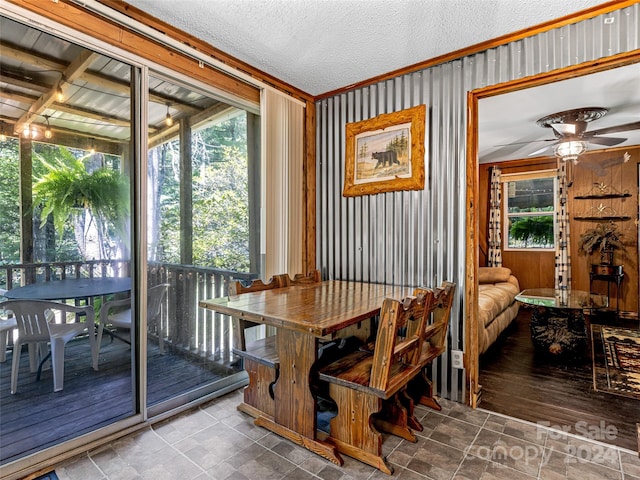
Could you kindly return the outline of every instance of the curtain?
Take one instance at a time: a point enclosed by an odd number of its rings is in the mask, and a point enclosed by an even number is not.
[[[502,197],[501,170],[498,166],[494,166],[491,170],[490,199],[489,221],[488,232],[488,266],[498,267],[502,265],[501,236],[501,195]]]
[[[293,274],[302,272],[303,206],[303,174],[304,108],[302,103],[274,90],[267,89],[263,91],[262,112],[262,147],[265,157],[262,173],[262,243],[261,254],[263,261],[262,275],[265,280],[276,274],[285,273]]]
[[[569,252],[570,238],[570,222],[568,210],[567,162],[560,161],[557,176],[557,198],[558,204],[556,209],[555,228],[555,289],[561,291],[567,291],[571,289],[571,260]]]

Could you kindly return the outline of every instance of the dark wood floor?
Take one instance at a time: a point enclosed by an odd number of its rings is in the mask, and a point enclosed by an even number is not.
[[[35,382],[36,374],[29,371],[27,350],[23,347],[17,394],[10,395],[10,382],[12,353],[7,354],[7,361],[0,364],[0,465],[34,452],[110,424],[133,414],[132,380],[130,364],[132,354],[128,345],[115,339],[112,344],[106,336],[103,340],[98,373],[91,368],[90,351],[87,338],[80,338],[67,344],[65,355],[65,371],[64,388],[61,392],[53,393],[52,370],[44,370],[40,381]],[[169,351],[161,356],[156,345],[150,345],[148,367],[148,397],[150,406],[179,394],[222,378],[225,374],[235,371],[214,362],[195,362]]]
[[[480,359],[480,382],[483,392],[480,407],[492,411],[535,423],[540,422],[560,428],[570,428],[570,432],[576,434],[588,433],[596,435],[598,440],[635,451],[638,447],[636,423],[640,421],[640,400],[593,390],[591,361],[588,357],[585,362],[569,365],[546,361],[535,356],[529,329],[530,310],[521,309],[520,314],[498,340]],[[614,432],[609,426],[613,426],[618,431],[608,439],[606,433]]]

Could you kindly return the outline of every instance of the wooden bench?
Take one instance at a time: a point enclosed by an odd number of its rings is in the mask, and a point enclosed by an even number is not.
[[[426,313],[431,307],[434,293],[430,290],[422,290],[418,296],[408,297],[401,301],[386,298],[382,305],[374,351],[362,349],[347,355],[319,370],[319,380],[329,382],[329,396],[337,404],[337,415],[330,420],[330,433],[326,441],[335,445],[338,451],[380,469],[384,473],[390,474],[394,471],[382,455],[382,436],[378,429],[400,434],[399,430],[406,430],[406,412],[399,408],[399,418],[386,418],[380,422],[376,421],[383,407],[383,401],[390,399],[408,384],[421,371],[420,358],[422,347]]]
[[[414,415],[414,404],[421,404],[440,411],[441,407],[434,396],[432,380],[428,376],[427,368],[434,360],[445,352],[447,348],[446,343],[451,310],[457,284],[445,281],[436,290],[430,313],[428,312],[421,355],[420,357],[421,373],[411,380],[405,390],[398,396],[398,400],[408,412],[408,423],[411,428],[418,431],[422,431],[423,427]]]
[[[233,353],[243,359],[243,365],[249,376],[249,383],[244,390],[244,402],[239,405],[237,409],[255,417],[265,414],[273,418],[274,406],[272,388],[277,379],[279,370],[279,361],[275,345],[275,335],[249,342],[246,342],[245,329],[261,325],[234,316],[233,320],[234,342]],[[239,281],[234,281],[229,284],[229,295],[235,295],[284,287],[282,276],[278,275],[271,278],[269,282],[265,283],[260,280],[254,280],[250,285],[246,286]]]

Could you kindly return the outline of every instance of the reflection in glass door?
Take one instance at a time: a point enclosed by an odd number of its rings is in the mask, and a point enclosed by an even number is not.
[[[199,308],[199,300],[225,295],[228,279],[257,277],[258,230],[253,227],[259,208],[253,199],[259,198],[252,185],[257,185],[258,155],[255,148],[258,117],[193,87],[183,85],[153,74],[149,81],[149,146],[147,162],[147,215],[148,305],[146,314],[147,358],[147,401],[152,415],[204,394],[228,387],[244,377],[231,350],[232,336],[230,318]]]
[[[90,339],[97,331],[84,316],[45,316],[49,322],[84,322],[87,326],[64,346],[62,390],[54,391],[49,341],[27,343],[19,352],[14,343],[19,338],[27,339],[26,331],[12,324],[11,303],[0,308],[0,327],[9,339],[0,362],[0,463],[4,464],[67,441],[136,414],[132,369],[136,346],[131,344],[126,324],[111,323],[104,312],[105,302],[129,298],[131,266],[131,101],[130,79],[133,67],[121,61],[4,17],[0,17],[2,37],[0,124],[0,285],[5,297],[32,302],[37,299],[91,306],[103,334],[98,350],[92,351]],[[112,313],[124,320],[129,306],[121,305]],[[10,393],[11,377],[17,377],[17,389]],[[37,366],[43,366],[38,379]]]

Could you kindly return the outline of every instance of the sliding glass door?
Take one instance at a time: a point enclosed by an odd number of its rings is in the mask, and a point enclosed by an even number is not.
[[[232,336],[230,319],[198,307],[198,301],[224,295],[230,278],[251,278],[259,273],[251,260],[257,258],[258,232],[252,231],[251,221],[259,209],[253,202],[252,182],[258,169],[258,152],[251,148],[250,132],[255,132],[256,116],[203,90],[153,73],[149,79],[147,182],[146,236],[148,269],[146,326],[147,346],[147,403],[151,415],[243,380],[244,376],[232,354]],[[154,307],[160,297],[159,309]]]
[[[54,392],[50,361],[44,361],[41,375],[37,373],[38,361],[50,351],[47,341],[19,350],[13,344],[20,334],[9,308],[0,307],[0,332],[9,339],[0,356],[0,464],[14,466],[32,454],[51,457],[160,414],[241,386],[247,378],[232,352],[231,319],[199,307],[199,301],[226,294],[230,278],[248,280],[259,276],[260,121],[257,104],[250,110],[205,86],[157,72],[151,74],[137,59],[123,54],[119,58],[6,17],[0,17],[2,36],[0,130],[0,295],[18,299],[25,285],[48,291],[64,280],[67,293],[47,300],[92,306],[97,324],[86,323],[84,331],[65,346],[63,390]],[[12,369],[18,373],[17,391],[10,393]],[[92,352],[90,339],[96,339],[99,347]]]
[[[136,414],[133,360],[137,346],[130,341],[130,328],[111,329],[101,307],[110,300],[130,297],[131,249],[132,134],[131,79],[134,66],[94,50],[5,17],[0,17],[0,30],[2,34],[0,128],[0,293],[17,303],[0,305],[0,329],[4,333],[0,366],[0,463],[4,464],[63,443]],[[27,337],[11,317],[24,304],[35,311],[37,299],[91,306],[103,335],[97,350],[90,349],[98,329],[85,318],[47,318],[48,322],[74,321],[87,323],[85,329],[65,345],[62,389],[55,391],[48,342],[28,343],[18,350],[14,340]],[[121,308],[121,316],[125,316],[130,306]],[[18,387],[11,394],[12,378]]]

